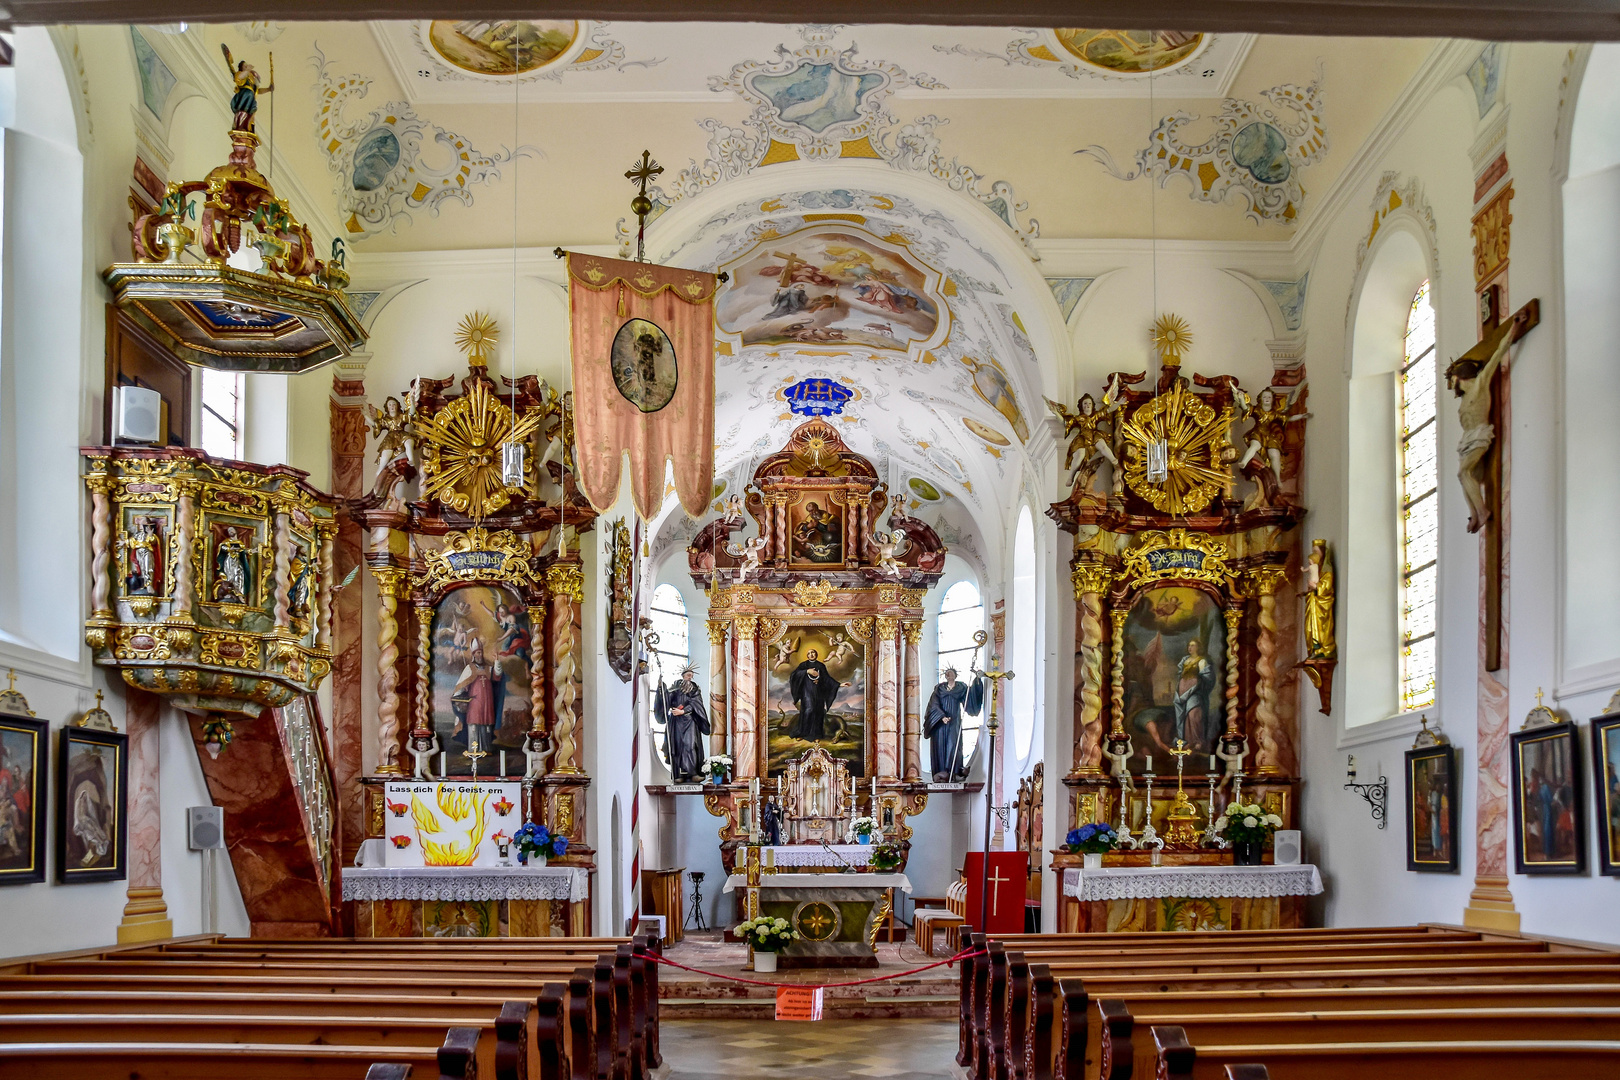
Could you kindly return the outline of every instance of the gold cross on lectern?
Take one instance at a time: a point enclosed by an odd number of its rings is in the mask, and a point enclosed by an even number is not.
[[[992,875],[987,878],[987,882],[995,885],[991,893],[991,916],[998,915],[999,899],[999,885],[1013,880],[1002,876],[999,872],[999,867],[995,867]]]

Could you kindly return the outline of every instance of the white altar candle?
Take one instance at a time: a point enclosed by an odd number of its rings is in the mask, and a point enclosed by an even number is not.
[[[440,767],[439,772],[441,778],[447,776],[447,752],[441,752],[440,759]]]
[[[1217,759],[1216,755],[1212,754],[1209,757],[1209,771],[1212,773],[1217,771]]]
[[[506,750],[502,748],[499,752],[499,765],[500,775],[504,778],[507,774]]]
[[[1152,756],[1149,754],[1144,754],[1144,772],[1151,774],[1152,772]]]

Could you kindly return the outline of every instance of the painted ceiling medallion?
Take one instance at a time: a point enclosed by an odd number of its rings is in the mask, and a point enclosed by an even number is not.
[[[578,21],[434,20],[422,25],[421,32],[434,53],[445,62],[462,71],[485,77],[529,73],[562,61],[581,39],[581,25]]]
[[[1094,144],[1076,152],[1096,159],[1116,178],[1128,181],[1148,174],[1163,187],[1173,175],[1188,180],[1192,199],[1217,204],[1234,194],[1245,203],[1251,220],[1296,221],[1303,204],[1302,170],[1320,160],[1328,150],[1328,138],[1322,114],[1321,75],[1307,87],[1285,84],[1263,91],[1259,95],[1291,116],[1257,103],[1233,98],[1224,99],[1221,112],[1207,122],[1192,113],[1178,112],[1162,118],[1136,157],[1137,168],[1128,173],[1118,167],[1107,149]],[[1215,131],[1200,143],[1189,143],[1182,133],[1188,125],[1206,131],[1212,122]]]
[[[1082,63],[1114,75],[1144,75],[1179,66],[1205,50],[1209,41],[1208,34],[1175,31],[1137,31],[1058,28],[1052,31],[1059,47]]]

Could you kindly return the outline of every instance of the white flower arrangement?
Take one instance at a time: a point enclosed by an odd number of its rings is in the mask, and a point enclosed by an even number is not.
[[[848,833],[852,837],[858,836],[864,833],[870,835],[877,834],[879,829],[877,820],[870,816],[861,816],[853,819]]]
[[[1214,831],[1230,842],[1264,841],[1273,831],[1283,825],[1283,820],[1279,815],[1267,813],[1259,803],[1243,804],[1234,802],[1228,805],[1223,814],[1215,823]]]
[[[710,754],[703,760],[702,767],[703,771],[709,774],[718,784],[733,765],[733,760],[729,754]]]
[[[741,922],[733,932],[746,940],[757,951],[776,952],[785,948],[794,941],[800,940],[801,936],[785,919],[763,915]]]

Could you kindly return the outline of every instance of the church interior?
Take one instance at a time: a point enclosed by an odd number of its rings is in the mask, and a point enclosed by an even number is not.
[[[1556,4],[1534,17],[1505,6],[1189,4],[1186,30],[1071,29],[1020,3],[996,26],[956,5],[877,5],[864,22],[814,22],[775,2],[750,23],[655,5],[401,5],[397,19],[363,22],[276,0],[241,23],[184,0],[134,6],[26,0],[0,16],[0,910],[0,1075],[400,1077],[639,1080],[648,1076],[1351,1077],[1378,1060],[1396,1077],[1620,1074],[1620,471],[1620,19],[1607,4]]]

